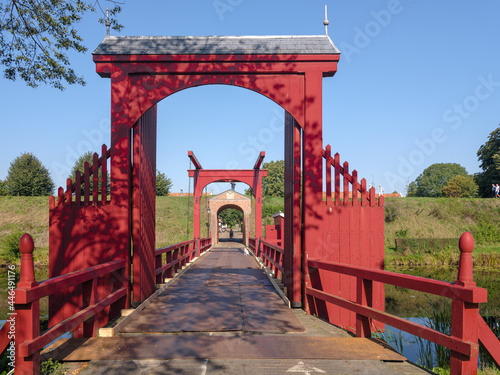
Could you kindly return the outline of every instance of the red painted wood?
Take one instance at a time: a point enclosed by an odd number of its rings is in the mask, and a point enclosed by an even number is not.
[[[373,290],[372,292],[373,282],[369,280],[358,278],[357,281],[356,304],[363,306],[372,307],[373,299]],[[363,314],[357,313],[356,316],[356,337],[362,337],[371,338],[371,319]]]
[[[155,188],[156,180],[156,105],[146,112],[137,122],[133,131],[133,178],[132,211],[132,233],[134,246],[133,263],[134,282],[133,287],[133,303],[141,303],[155,291],[155,281],[156,277],[153,271],[155,267],[155,212],[156,192]]]
[[[87,205],[89,204],[90,186],[90,177],[89,173],[90,173],[89,163],[87,162],[85,162],[84,167],[84,204]]]
[[[478,338],[481,343],[492,358],[498,368],[500,369],[500,341],[496,335],[492,331],[488,325],[481,316],[477,318],[478,326]]]
[[[332,184],[331,171],[332,165],[331,150],[331,146],[327,145],[325,149],[325,153],[326,167],[325,165],[326,173],[326,199],[327,205],[331,205],[332,203]]]
[[[92,179],[93,185],[93,204],[97,204],[98,200],[98,196],[99,182],[98,178],[99,166],[99,161],[98,163],[99,158],[97,153],[94,153],[93,156],[92,176],[93,180]]]
[[[473,267],[472,254],[474,247],[474,241],[473,236],[468,232],[466,232],[461,235],[459,242],[460,258],[459,263],[459,267],[458,278],[455,282],[456,285],[466,286],[468,287],[477,285],[473,280]]]
[[[293,159],[294,169],[293,204],[293,258],[292,263],[293,271],[292,273],[293,283],[290,288],[291,291],[288,296],[294,307],[300,307],[302,304],[304,294],[302,292],[302,284],[303,280],[302,271],[302,262],[303,254],[301,225],[302,227],[301,200],[301,180],[302,176],[301,163],[301,128],[294,118],[294,152]]]
[[[65,333],[70,331],[83,322],[98,314],[101,311],[115,302],[125,297],[127,292],[125,288],[122,288],[101,299],[99,302],[94,305],[81,310],[68,319],[52,327],[42,335],[20,345],[20,352],[21,356],[28,356],[38,352],[45,346]]]
[[[39,336],[40,330],[40,319],[39,300],[25,304],[19,304],[16,300],[15,309],[16,315],[10,315],[16,320],[15,329],[15,337],[14,341],[15,351],[15,369],[16,373],[27,374],[35,374],[39,368],[40,362],[40,356],[39,352],[26,355],[22,355],[22,346],[23,342],[34,339]],[[17,286],[16,295],[18,290],[25,291],[37,285],[35,278],[33,257],[34,245],[33,238],[25,232],[20,239],[19,247],[21,254],[21,265],[20,280]]]
[[[344,206],[348,206],[352,205],[350,201],[349,186],[349,180],[347,176],[349,176],[349,166],[347,160],[343,165],[343,194],[344,192],[343,200],[343,204]]]
[[[338,153],[337,152],[334,156],[334,182],[335,188],[334,192],[335,196],[334,198],[335,206],[343,205],[342,204],[341,200],[340,185],[340,157]]]
[[[101,201],[105,203],[107,202],[107,192],[108,194],[107,185],[107,160],[109,156],[106,156],[108,152],[107,147],[107,146],[103,144],[101,150],[102,157],[100,158],[101,166]]]
[[[457,299],[452,300],[451,335],[465,341],[472,343],[472,348],[471,353],[465,355],[456,351],[452,350],[450,354],[450,373],[455,374],[477,374],[478,354],[479,354],[478,343],[478,320],[482,319],[479,314],[479,305],[476,303],[470,303]]]
[[[253,168],[256,169],[260,169],[260,168],[265,157],[265,152],[263,151],[261,151],[255,163]]]
[[[470,303],[485,303],[487,300],[487,293],[486,289],[477,287],[462,287],[447,282],[419,277],[381,270],[378,270],[360,266],[343,264],[315,259],[309,259],[307,263],[309,267],[321,269],[356,277],[360,277],[386,284],[396,285],[402,288],[406,288],[432,294],[449,298],[457,298]]]
[[[82,184],[81,177],[81,173],[78,169],[75,174],[75,187],[76,185],[75,192],[75,205],[80,205],[81,203],[81,182]]]
[[[359,305],[356,303],[316,289],[308,288],[307,293],[315,298],[324,300],[330,303],[339,305],[346,309],[352,310],[356,313],[384,323],[429,341],[435,342],[439,345],[444,346],[465,355],[471,355],[475,350],[474,346],[469,342],[453,336],[449,336],[422,325],[376,310],[372,308]]]
[[[49,295],[65,291],[67,288],[84,283],[95,278],[99,278],[107,274],[114,273],[119,270],[123,269],[126,265],[125,260],[117,260],[84,269],[71,273],[48,279],[39,283],[38,285],[26,290],[20,290],[16,296],[16,301],[22,304],[26,304],[40,299]]]
[[[255,223],[256,237],[260,238],[262,235],[262,184],[262,178],[267,176],[267,170],[254,169],[246,170],[239,170],[229,169],[225,170],[219,169],[195,169],[193,170],[188,170],[188,175],[193,178],[194,183],[193,206],[193,226],[194,238],[200,238],[201,234],[200,221],[200,206],[203,189],[209,184],[215,182],[241,182],[245,183],[253,189],[255,200]]]

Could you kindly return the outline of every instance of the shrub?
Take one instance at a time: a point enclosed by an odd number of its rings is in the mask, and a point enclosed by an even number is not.
[[[385,215],[385,222],[389,223],[395,221],[399,215],[399,211],[396,205],[391,203],[389,203],[385,205],[384,213]]]
[[[478,186],[474,180],[469,176],[465,176],[457,175],[448,181],[445,187],[444,185],[443,192],[446,197],[455,198],[472,198],[477,196],[478,190]]]
[[[9,234],[4,237],[0,242],[0,256],[5,262],[10,263],[14,262],[22,257],[20,252],[19,245],[20,239],[23,234],[22,232],[16,231]]]

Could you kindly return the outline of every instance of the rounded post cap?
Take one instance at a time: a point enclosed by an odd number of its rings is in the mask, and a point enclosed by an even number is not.
[[[459,248],[461,252],[470,253],[472,253],[474,248],[474,239],[471,233],[467,232],[464,232],[461,236],[459,240]]]
[[[33,253],[34,249],[34,243],[33,239],[30,234],[26,233],[24,233],[21,237],[19,245],[20,251],[22,254],[26,254]]]

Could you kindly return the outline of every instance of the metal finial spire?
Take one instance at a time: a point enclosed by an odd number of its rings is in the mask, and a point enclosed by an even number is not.
[[[107,7],[106,14],[106,24],[105,22],[107,32],[107,36],[110,36],[110,26],[111,24],[109,18],[109,7]]]
[[[328,35],[328,27],[329,23],[327,15],[327,5],[325,5],[325,19],[323,23],[325,27],[325,34]]]

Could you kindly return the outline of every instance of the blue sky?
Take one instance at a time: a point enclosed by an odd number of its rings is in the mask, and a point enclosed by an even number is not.
[[[386,193],[395,190],[404,193],[406,185],[433,163],[458,162],[470,173],[480,172],[476,152],[500,122],[500,22],[500,2],[495,0],[473,1],[388,0],[378,1],[212,0],[184,1],[125,1],[119,20],[126,28],[119,35],[324,35],[324,5],[328,4],[329,36],[342,52],[337,75],[323,80],[323,113],[324,141],[370,183],[383,186]],[[97,22],[97,15],[90,15],[78,26],[89,50],[84,54],[71,54],[73,67],[88,80],[85,87],[70,87],[63,92],[47,87],[32,89],[20,81],[13,82],[1,79],[2,136],[0,140],[0,179],[5,178],[11,161],[23,152],[33,152],[49,170],[57,186],[63,185],[77,156],[89,150],[98,151],[102,142],[109,145],[110,81],[97,76],[91,53],[104,38],[105,28]],[[158,168],[174,181],[173,191],[188,190],[188,150],[193,150],[204,168],[251,168],[260,150],[266,151],[266,161],[283,159],[283,110],[270,100],[248,90],[226,86],[206,86],[182,91],[162,101],[158,107]],[[228,189],[230,184],[208,186],[216,193]]]

